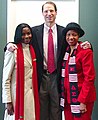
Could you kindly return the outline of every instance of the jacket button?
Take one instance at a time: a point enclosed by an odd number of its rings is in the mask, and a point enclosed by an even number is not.
[[[32,87],[29,88],[32,89]]]

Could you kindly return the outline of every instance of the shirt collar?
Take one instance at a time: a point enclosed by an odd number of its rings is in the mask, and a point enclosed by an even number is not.
[[[44,25],[44,29],[47,34],[50,28],[45,24]],[[51,28],[53,32],[53,34],[56,28],[56,24],[54,24]]]

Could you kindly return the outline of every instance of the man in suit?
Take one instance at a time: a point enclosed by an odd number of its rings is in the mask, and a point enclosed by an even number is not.
[[[59,99],[59,78],[60,68],[61,62],[60,64],[61,54],[61,49],[63,44],[62,33],[63,30],[65,28],[61,26],[56,24],[55,21],[57,13],[57,9],[56,5],[52,2],[46,2],[42,7],[42,13],[44,17],[45,21],[46,22],[38,26],[36,26],[32,28],[33,34],[33,41],[32,43],[36,53],[37,59],[38,76],[39,84],[39,94],[40,98],[41,112],[41,120],[60,120],[61,118],[60,114]],[[54,47],[55,65],[56,66],[54,71],[51,73],[49,73],[47,66],[47,62],[48,54],[47,56],[48,46],[48,32],[49,28],[51,28],[53,32],[52,35],[53,35]],[[65,46],[65,48],[67,44],[66,42]]]
[[[33,27],[32,29],[33,35],[33,39],[32,44],[34,48],[36,54],[37,60],[38,81],[39,92],[40,102],[40,120],[60,120],[61,118],[61,113],[60,109],[59,100],[60,86],[59,88],[60,82],[60,74],[61,62],[63,54],[64,53],[63,50],[65,50],[66,46],[67,46],[67,42],[63,39],[62,32],[64,28],[64,27],[61,26],[55,23],[55,21],[57,13],[57,8],[55,4],[56,3],[50,2],[46,2],[42,7],[42,12],[45,22],[42,24],[38,26]],[[52,31],[52,33],[54,45],[54,55],[55,65],[55,69],[51,74],[48,70],[47,62],[48,60],[48,31],[51,27]],[[10,43],[8,47],[7,45],[7,50],[8,48],[11,52],[12,51],[17,48],[16,47],[15,44],[11,47]],[[65,41],[66,43],[64,43]]]

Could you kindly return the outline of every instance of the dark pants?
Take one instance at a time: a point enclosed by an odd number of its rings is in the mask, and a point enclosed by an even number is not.
[[[55,72],[51,74],[49,74],[45,72],[43,75],[42,82],[40,88],[39,97],[40,95],[40,102],[41,112],[40,110],[41,114],[41,119],[39,120],[61,120],[61,114],[59,102],[59,96],[57,88],[57,73]]]

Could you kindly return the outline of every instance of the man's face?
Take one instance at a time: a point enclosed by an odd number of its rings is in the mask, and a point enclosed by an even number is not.
[[[57,11],[55,11],[55,9],[53,5],[51,4],[45,4],[43,8],[43,12],[42,13],[44,17],[46,23],[51,23],[49,24],[54,23],[55,23],[56,15],[57,15]]]

